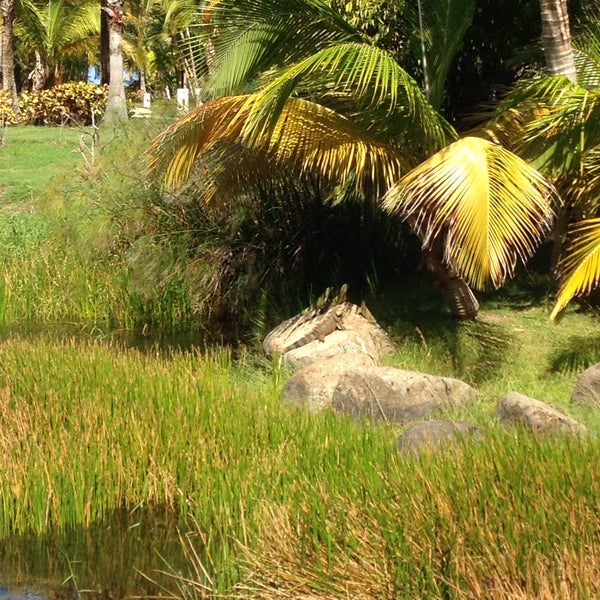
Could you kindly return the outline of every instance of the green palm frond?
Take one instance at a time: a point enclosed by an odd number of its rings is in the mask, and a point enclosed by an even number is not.
[[[597,286],[600,281],[600,218],[594,218],[576,224],[572,227],[569,237],[571,241],[566,247],[564,257],[559,264],[559,270],[562,275],[562,282],[555,305],[550,316],[551,321],[559,321],[569,302],[576,296],[588,293]]]
[[[411,171],[389,190],[385,197],[383,205],[385,209],[406,219],[428,247],[443,233],[447,236],[445,259],[471,286],[483,290],[489,281],[498,288],[512,273],[518,261],[524,262],[531,254],[549,228],[553,217],[549,196],[554,193],[552,186],[535,170],[514,154],[481,138],[468,137],[451,144]]]
[[[579,34],[573,38],[574,56],[577,72],[578,84],[589,89],[600,86],[600,35],[598,34],[600,22],[600,15],[597,10],[587,10],[586,21]]]
[[[586,48],[574,49],[574,57],[577,73],[578,84],[588,89],[597,88],[600,84],[600,40],[593,40],[597,47],[587,46]]]
[[[428,102],[413,78],[405,72],[387,52],[363,43],[348,42],[334,44],[280,71],[256,94],[257,100],[254,111],[249,116],[249,129],[259,136],[272,129],[291,94],[299,88],[322,103],[330,103],[333,107],[350,105],[353,118],[360,122],[362,114],[366,130],[374,122],[373,111],[377,110],[387,123],[395,122],[396,127],[413,132],[428,149],[437,150],[455,135],[452,129]]]
[[[526,156],[531,156],[541,168],[553,174],[572,170],[581,172],[587,152],[600,144],[600,94],[580,87],[572,87],[550,104],[537,118],[526,125],[522,142],[522,146]]]
[[[544,172],[554,175],[570,171],[581,171],[586,153],[600,144],[600,94],[594,90],[589,90],[562,77],[545,77],[528,81],[516,87],[500,108],[499,119],[509,111],[519,113],[524,124],[517,149],[518,153]]]
[[[582,169],[578,172],[570,173],[556,182],[567,205],[573,221],[584,220],[600,214],[600,145],[588,151],[583,158]]]
[[[289,0],[285,3],[272,0],[253,1],[245,0],[221,0],[208,3],[205,9],[203,33],[198,40],[204,43],[210,37],[214,52],[214,72],[209,85],[223,94],[238,93],[242,85],[250,81],[268,69],[299,60],[332,43],[344,40],[360,40],[359,34],[328,6],[319,0]]]
[[[258,136],[247,136],[248,119],[257,101],[254,95],[224,97],[194,109],[162,133],[154,142],[149,151],[149,171],[164,172],[166,186],[177,187],[187,180],[197,160],[225,144],[228,149],[239,145],[244,148],[251,148],[276,164],[299,173],[312,172],[343,185],[351,179],[359,190],[368,185],[378,194],[382,192],[397,179],[408,163],[397,150],[370,137],[348,119],[322,106],[305,100],[294,98],[289,99],[272,133]]]
[[[422,0],[421,5],[426,38],[426,58],[429,86],[429,100],[434,107],[439,110],[442,102],[447,76],[456,54],[462,42],[464,34],[472,22],[474,13],[475,4],[474,0]]]
[[[43,60],[50,65],[60,62],[64,56],[77,54],[90,38],[100,35],[100,13],[97,5],[88,1],[73,7],[64,0],[54,0],[43,5],[30,0],[21,0],[20,5],[19,19],[17,23],[16,32],[22,44],[30,49],[38,51]]]

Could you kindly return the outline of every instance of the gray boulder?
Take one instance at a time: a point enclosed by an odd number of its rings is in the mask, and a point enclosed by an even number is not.
[[[365,417],[380,420],[400,422],[408,422],[422,420],[441,413],[448,409],[468,406],[477,399],[478,394],[476,390],[462,381],[389,367],[374,367],[370,369],[353,370],[342,373],[332,396],[332,406],[337,412],[357,418]]]
[[[393,345],[389,337],[377,323],[366,307],[353,304],[349,302],[343,302],[321,311],[304,312],[284,322],[270,332],[263,342],[263,348],[267,356],[280,356],[283,362],[296,371],[312,363],[321,361],[338,354],[366,354],[378,363],[380,355],[393,352]]]
[[[503,424],[521,424],[535,434],[557,433],[578,434],[585,432],[584,426],[557,409],[543,402],[528,397],[515,391],[508,393],[498,401],[495,413]]]
[[[341,374],[350,370],[371,368],[376,365],[373,358],[366,354],[338,354],[318,362],[314,362],[299,370],[290,377],[283,387],[281,397],[283,402],[292,405],[305,407],[312,412],[320,412],[331,407],[333,392],[339,381]]]
[[[575,386],[571,400],[575,404],[592,407],[600,407],[600,363],[585,370],[580,376]]]
[[[418,454],[428,451],[435,451],[440,450],[450,445],[455,444],[462,439],[468,438],[472,438],[479,441],[484,438],[479,426],[463,421],[437,420],[431,420],[414,424],[406,429],[399,437],[397,441],[398,450],[412,452]]]

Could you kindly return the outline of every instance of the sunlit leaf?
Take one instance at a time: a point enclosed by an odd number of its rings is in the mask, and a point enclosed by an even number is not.
[[[310,171],[341,185],[352,179],[358,188],[368,184],[378,193],[383,193],[406,169],[408,162],[397,150],[370,137],[348,119],[318,104],[295,98],[289,99],[272,133],[249,137],[245,135],[247,119],[256,101],[255,95],[222,98],[193,110],[165,131],[155,140],[149,152],[149,171],[164,172],[167,186],[176,187],[186,181],[200,156],[211,151],[219,144],[227,143],[232,150],[237,145],[254,150],[279,166],[295,171],[299,175]]]
[[[548,199],[554,192],[552,187],[540,174],[521,159],[503,148],[481,138],[467,137],[448,146],[408,173],[386,193],[383,205],[386,210],[408,220],[427,248],[441,235],[446,235],[446,261],[474,288],[483,289],[489,281],[497,288],[512,274],[518,261],[523,262],[529,258],[550,226],[554,214]]]
[[[588,293],[597,286],[600,281],[600,218],[594,218],[575,224],[572,228],[569,235],[570,243],[565,247],[563,259],[559,262],[559,270],[562,276],[562,282],[555,305],[550,316],[551,320],[558,321],[562,316],[568,304],[574,297]]]

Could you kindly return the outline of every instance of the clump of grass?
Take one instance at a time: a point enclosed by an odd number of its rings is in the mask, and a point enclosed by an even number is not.
[[[599,593],[596,499],[600,492],[599,447],[594,438],[538,440],[525,433],[505,432],[485,423],[483,442],[469,441],[455,451],[418,458],[397,454],[395,426],[357,423],[331,413],[313,415],[279,405],[280,374],[257,366],[255,359],[244,355],[234,362],[230,352],[139,351],[100,341],[55,340],[43,335],[32,342],[10,337],[0,342],[1,379],[0,384],[0,534],[33,533],[96,521],[116,509],[145,505],[162,505],[195,523],[194,557],[186,578],[187,593],[243,595],[254,597],[474,598],[482,596],[544,598],[555,592],[572,598]]]
[[[237,597],[286,598],[390,598],[512,598],[592,598],[600,592],[600,545],[597,538],[598,519],[594,501],[599,489],[588,466],[598,459],[598,446],[587,441],[562,440],[549,442],[488,432],[488,440],[481,444],[466,444],[460,451],[413,460],[400,458],[390,461],[380,470],[377,485],[371,481],[357,490],[349,490],[321,481],[303,486],[293,504],[264,504],[259,537],[245,547],[245,573],[237,587]]]

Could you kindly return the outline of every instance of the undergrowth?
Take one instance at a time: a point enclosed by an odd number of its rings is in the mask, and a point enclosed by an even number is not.
[[[284,408],[278,399],[285,375],[243,344],[232,350],[206,342],[257,341],[268,326],[288,314],[328,281],[347,281],[342,250],[328,272],[310,280],[311,265],[326,265],[330,255],[315,250],[337,223],[355,223],[368,218],[363,212],[339,213],[299,195],[275,204],[270,196],[244,199],[229,216],[220,208],[200,206],[190,190],[177,197],[166,195],[142,176],[146,143],[166,122],[160,119],[136,122],[119,133],[100,131],[101,162],[72,161],[78,136],[54,129],[62,142],[54,147],[66,171],[50,185],[44,178],[20,188],[7,172],[0,218],[0,323],[3,334],[0,350],[0,536],[95,524],[114,511],[158,504],[178,514],[190,532],[186,539],[189,572],[174,581],[175,593],[187,598],[216,595],[270,598],[594,598],[599,592],[597,410],[573,408],[568,400],[579,372],[600,360],[596,312],[571,309],[557,327],[547,321],[550,287],[535,279],[502,295],[485,295],[478,323],[456,323],[416,266],[399,273],[398,290],[383,286],[393,261],[381,246],[381,266],[353,287],[393,337],[397,353],[385,360],[395,366],[462,378],[480,390],[480,401],[466,412],[448,415],[476,421],[484,431],[483,442],[466,442],[451,452],[417,458],[399,455],[395,445],[402,426],[352,421],[329,412],[316,416]],[[498,429],[492,415],[496,399],[511,389],[554,404],[586,423],[591,435],[580,439],[537,439],[525,432]],[[281,218],[298,227],[291,217],[295,205],[310,208],[327,227],[301,238],[286,237],[277,227]],[[171,333],[189,335],[177,350],[157,341]],[[8,134],[6,147],[16,156],[22,151],[11,140],[37,132],[29,129]],[[139,334],[142,350],[125,346],[123,334]],[[291,282],[276,282],[292,271],[289,256],[298,258]],[[36,164],[41,174],[52,164],[39,153]],[[403,243],[405,261],[414,249]]]

